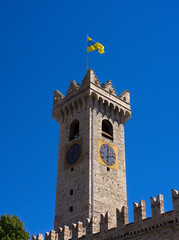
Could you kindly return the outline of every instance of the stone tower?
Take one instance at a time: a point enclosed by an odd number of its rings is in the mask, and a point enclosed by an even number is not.
[[[87,218],[94,216],[98,219],[109,210],[111,217],[116,216],[116,208],[121,208],[127,205],[126,186],[125,151],[124,132],[124,125],[130,118],[131,114],[130,105],[130,93],[126,90],[118,97],[110,80],[105,84],[100,84],[93,70],[89,69],[80,86],[73,80],[65,96],[58,91],[54,91],[53,113],[53,117],[60,125],[60,130],[57,177],[55,217],[54,226],[55,230],[66,225],[70,225],[79,221],[85,222]]]

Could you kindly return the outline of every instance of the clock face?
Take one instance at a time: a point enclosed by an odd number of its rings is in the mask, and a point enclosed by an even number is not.
[[[80,157],[81,149],[80,145],[76,143],[72,145],[69,149],[66,155],[66,162],[70,165],[75,164],[79,158]]]
[[[116,155],[113,149],[110,145],[106,144],[102,144],[100,148],[100,155],[104,163],[110,166],[113,166],[115,164],[116,160]]]

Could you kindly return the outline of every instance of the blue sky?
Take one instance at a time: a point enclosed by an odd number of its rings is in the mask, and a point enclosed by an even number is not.
[[[127,88],[131,93],[131,99],[132,117],[125,127],[128,201],[130,221],[133,221],[132,206],[133,201],[137,202],[141,199],[146,200],[147,216],[151,216],[150,205],[150,195],[155,197],[160,193],[164,195],[165,211],[172,210],[171,188],[179,189],[178,173],[179,165],[178,139],[179,131],[178,123],[179,57],[179,5],[178,1],[155,0],[145,1],[140,0],[86,1],[82,0],[70,1],[41,0],[35,1],[8,1],[0,1],[0,94],[1,112],[0,125],[0,157],[1,169],[0,180],[1,184],[0,215],[4,213],[18,216],[25,223],[25,227],[31,235],[45,232],[53,229],[56,182],[59,126],[52,118],[52,111],[53,91],[58,89],[65,95],[71,80],[81,83],[86,71],[86,35],[105,45],[105,54],[101,55],[96,52],[89,53],[89,67],[94,69],[101,83],[111,79],[118,95]]]

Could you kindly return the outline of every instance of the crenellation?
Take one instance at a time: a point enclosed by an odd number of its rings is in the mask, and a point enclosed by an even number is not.
[[[179,190],[172,189],[171,191],[172,193],[172,199],[173,205],[173,209],[178,211],[179,209]]]
[[[45,232],[45,240],[50,240],[50,233],[49,232]]]
[[[128,207],[126,206],[124,206],[120,209],[122,210],[116,209],[117,224],[117,228],[123,228],[124,226],[124,225],[128,224]]]
[[[63,228],[59,227],[58,230],[58,240],[62,240],[63,239],[64,240],[64,233]]]
[[[158,198],[151,197],[151,199],[150,197],[151,201],[152,217],[156,217],[164,213],[164,202],[163,195],[160,194],[156,197]]]
[[[95,101],[95,105],[99,106],[98,110],[102,110],[103,115],[109,115],[115,111],[115,116],[117,111],[119,111],[124,124],[129,120],[131,116],[130,103],[130,92],[126,89],[118,98],[111,81],[109,80],[101,86],[93,70],[89,69],[84,78],[81,85],[76,83],[73,79],[71,82],[69,88],[65,97],[58,90],[54,91],[54,95],[53,110],[52,114],[53,118],[57,120],[60,124],[61,123],[68,118],[69,111],[73,115],[75,110],[76,111],[81,108],[83,104],[85,107],[89,106],[87,99],[96,94]],[[81,99],[79,103],[78,99]],[[117,121],[117,117],[115,120]]]
[[[125,239],[127,240],[136,237],[133,239],[146,240],[150,239],[159,240],[166,240],[170,239],[168,236],[175,236],[171,239],[177,240],[179,239],[179,212],[173,211],[165,212],[161,214],[146,218],[145,211],[145,203],[142,199],[138,204],[134,202],[134,207],[135,211],[138,211],[137,216],[137,220],[134,214],[134,222],[128,223],[128,208],[125,206],[120,209],[122,210],[116,209],[117,227],[111,228],[112,219],[110,216],[109,212],[101,215],[101,221],[97,223],[97,218],[95,217],[90,218],[86,219],[86,223],[83,228],[83,222],[78,222],[77,224],[73,224],[70,230],[68,226],[64,226],[64,228],[59,228],[58,233],[53,230],[45,234],[45,240],[67,240],[88,239],[88,240]],[[152,204],[160,203],[163,201],[163,197],[160,193],[156,198],[151,199]],[[43,235],[38,233],[37,237],[33,236],[31,240],[44,240]],[[174,190],[175,191],[173,194],[178,197],[178,191]],[[100,232],[97,231],[99,225],[100,227]],[[165,233],[167,233],[166,237],[165,239]],[[136,214],[136,212],[133,213]]]
[[[96,233],[97,231],[97,221],[96,216],[92,216],[94,217],[88,218],[86,220],[86,235],[90,235]]]
[[[81,223],[79,220],[77,224],[72,224],[72,240],[74,240],[82,237],[84,233],[83,225],[82,221]]]
[[[37,236],[32,236],[32,240],[44,240],[44,238],[42,234],[38,234]]]
[[[138,222],[146,218],[146,217],[145,201],[144,200],[140,200],[139,203],[140,204],[138,204],[134,202],[133,204],[134,218],[134,222]]]
[[[51,230],[50,233],[48,232],[45,233],[45,240],[58,240],[58,233],[57,233],[53,230]]]
[[[64,95],[60,92],[57,90],[55,90],[53,96],[53,108],[54,108],[58,107],[58,103],[64,98]]]
[[[100,231],[101,233],[106,232],[111,228],[112,220],[110,216],[109,212],[106,212],[105,216],[104,214],[101,214],[100,229]]]
[[[68,226],[64,226],[64,228],[59,228],[58,235],[58,240],[67,240],[71,238],[71,233]]]
[[[82,81],[81,88],[83,88],[88,87],[90,82],[91,82],[98,86],[99,87],[101,86],[98,79],[96,75],[92,69],[89,69],[86,74]]]
[[[116,92],[112,84],[111,80],[107,80],[106,84],[102,84],[102,88],[111,94],[116,96]]]
[[[79,88],[79,85],[74,81],[76,80],[72,80],[68,89],[67,92],[66,96],[68,97],[69,96],[77,92]]]
[[[128,103],[129,105],[130,103],[130,92],[127,90],[126,90],[119,95],[119,99],[120,99]]]

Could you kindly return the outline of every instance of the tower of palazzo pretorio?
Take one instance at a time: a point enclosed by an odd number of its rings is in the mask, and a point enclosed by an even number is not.
[[[101,214],[105,214],[108,210],[115,217],[116,209],[127,205],[126,184],[125,150],[124,129],[125,123],[129,120],[131,115],[130,102],[130,93],[126,90],[118,97],[110,79],[106,84],[101,85],[93,70],[89,69],[80,86],[73,80],[70,85],[65,97],[58,91],[54,91],[53,117],[60,125],[59,149],[58,158],[57,183],[56,192],[55,221],[54,225],[56,230],[59,226],[69,225],[78,221],[83,221],[92,216],[99,218]]]

